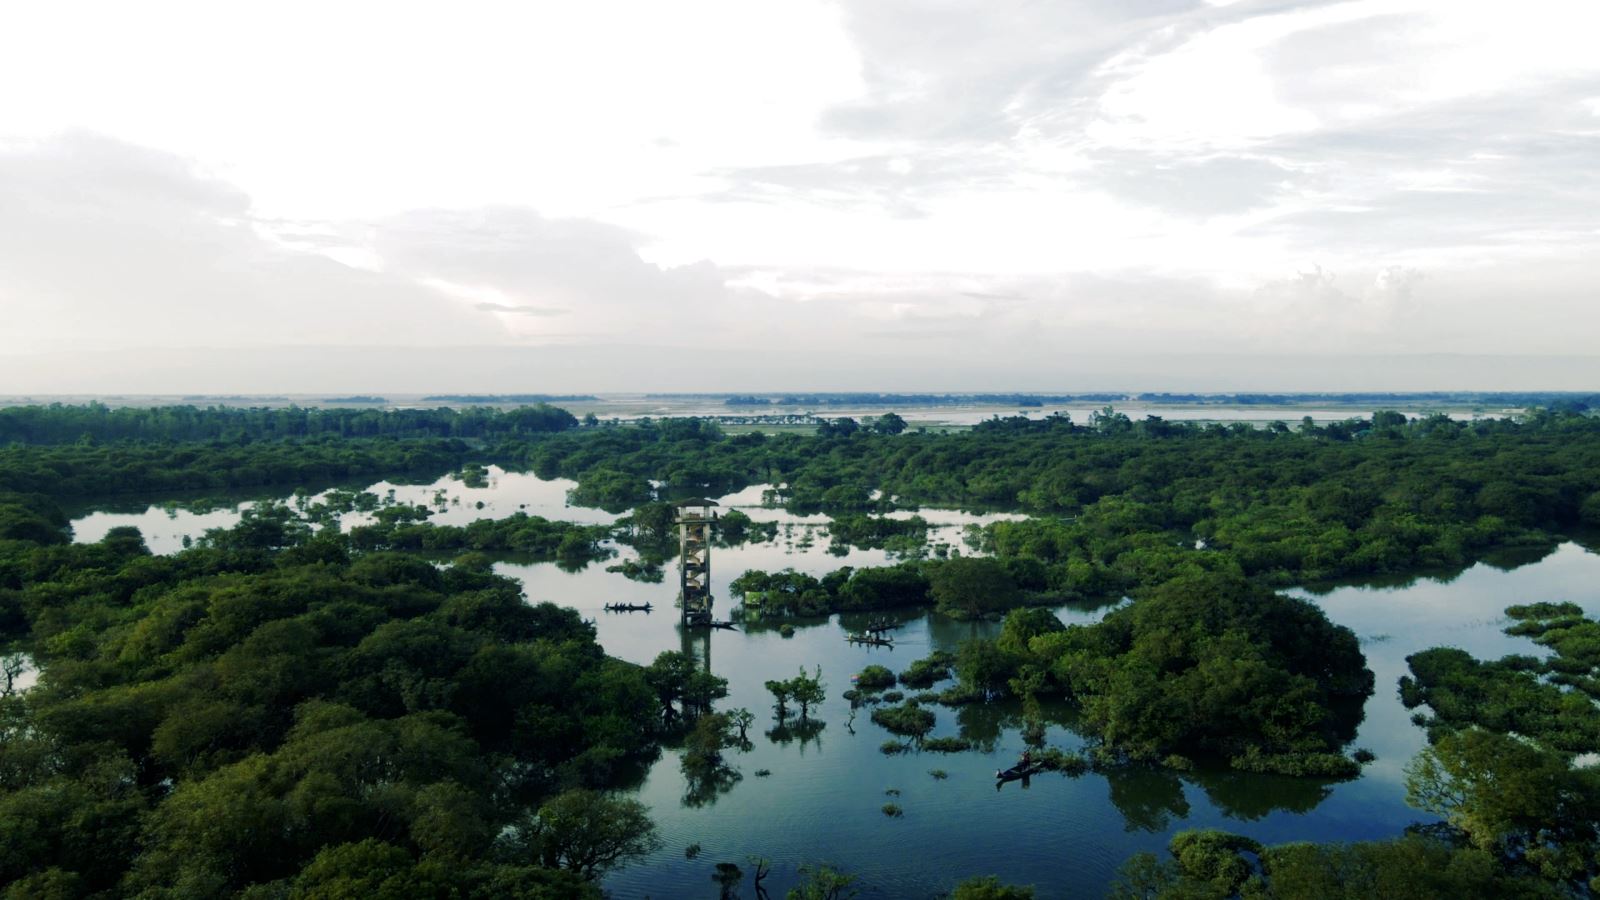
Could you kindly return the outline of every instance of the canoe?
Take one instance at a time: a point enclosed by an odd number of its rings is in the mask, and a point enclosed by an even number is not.
[[[1025,764],[1020,763],[1010,768],[1003,770],[998,770],[995,774],[997,781],[1005,782],[1025,778],[1043,771],[1043,763],[1035,761]]]

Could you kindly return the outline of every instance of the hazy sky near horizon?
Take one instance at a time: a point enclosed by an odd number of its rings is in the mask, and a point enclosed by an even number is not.
[[[1600,388],[1600,51],[1600,4],[1589,0],[1068,0],[618,3],[86,3],[57,0],[0,8],[0,393],[379,390],[1160,389]]]

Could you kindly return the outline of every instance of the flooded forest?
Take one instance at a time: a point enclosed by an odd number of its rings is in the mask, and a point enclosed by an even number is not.
[[[0,897],[377,897],[1344,897],[1589,896],[1600,862],[1600,418],[1570,406],[1488,418],[1380,410],[1336,419],[1212,421],[1100,410],[997,416],[932,428],[892,412],[770,427],[683,416],[603,420],[540,404],[450,409],[20,406],[0,410]],[[703,620],[679,607],[689,584],[709,598]],[[689,525],[704,521],[704,544],[688,554]]]

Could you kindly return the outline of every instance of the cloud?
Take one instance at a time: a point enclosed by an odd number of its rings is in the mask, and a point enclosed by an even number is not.
[[[528,305],[514,306],[491,302],[480,302],[475,305],[475,308],[486,312],[543,317],[567,315],[571,310],[558,308],[530,306]]]
[[[7,251],[0,269],[0,302],[7,314],[0,352],[64,348],[80,349],[257,346],[286,343],[327,346],[409,343],[490,343],[505,340],[504,329],[441,293],[409,281],[346,266],[324,256],[287,248],[257,232],[248,196],[226,183],[202,173],[181,157],[87,134],[72,134],[44,141],[9,145],[0,151],[0,243]]]
[[[415,210],[375,222],[370,230],[373,248],[390,274],[444,286],[462,296],[479,298],[473,306],[495,313],[518,339],[531,342],[583,340],[638,340],[644,337],[666,344],[693,343],[727,334],[761,298],[728,289],[726,274],[707,260],[682,266],[660,266],[645,261],[638,251],[644,237],[625,229],[592,220],[547,217],[523,207],[493,207],[467,210]]]

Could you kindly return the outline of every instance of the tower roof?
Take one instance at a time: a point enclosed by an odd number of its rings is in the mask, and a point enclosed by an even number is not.
[[[718,502],[707,498],[689,498],[675,502],[674,507],[680,509],[690,507],[714,507],[719,506]]]

